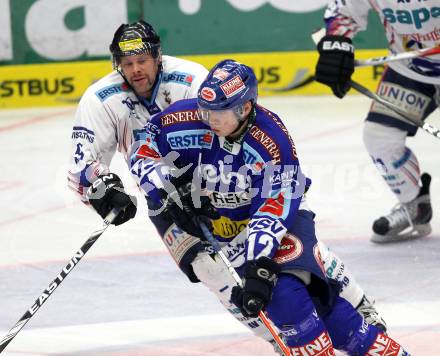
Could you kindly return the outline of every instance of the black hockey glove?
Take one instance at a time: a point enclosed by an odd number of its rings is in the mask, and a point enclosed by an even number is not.
[[[200,226],[200,222],[205,223],[211,229],[211,219],[217,219],[221,216],[211,204],[208,196],[200,196],[200,208],[195,208],[193,199],[198,197],[191,194],[191,183],[187,184],[183,185],[168,195],[165,191],[162,192],[163,198],[166,204],[166,210],[171,218],[177,226],[190,235],[203,239],[205,238]]]
[[[126,194],[122,182],[118,176],[112,172],[98,177],[89,188],[87,192],[87,198],[92,206],[102,218],[105,218],[108,213],[114,208],[123,208],[123,209],[112,223],[115,225],[120,225],[131,219],[135,216],[137,210],[136,203],[136,197]]]
[[[317,81],[330,87],[335,95],[340,98],[344,97],[350,88],[349,82],[354,71],[354,48],[350,39],[343,36],[327,35],[320,40],[317,46],[319,53],[319,58],[316,67],[315,77]]]
[[[261,257],[258,260],[246,263],[244,275],[244,284],[243,288],[237,286],[233,287],[231,295],[231,300],[240,310],[245,317],[257,317],[260,311],[262,311],[271,299],[272,295],[272,291],[276,282],[277,275],[280,271],[279,265],[271,259],[266,257]]]

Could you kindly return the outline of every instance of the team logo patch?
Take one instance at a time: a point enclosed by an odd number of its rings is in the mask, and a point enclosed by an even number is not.
[[[264,212],[280,217],[283,215],[284,205],[285,201],[284,197],[282,193],[281,193],[275,198],[268,198],[265,202],[263,206],[259,209],[259,212]]]
[[[313,253],[316,261],[322,272],[325,276],[327,275],[325,271],[324,264],[323,266],[323,261],[322,257],[318,244],[314,244],[316,245],[313,248]]]
[[[179,228],[174,224],[172,224],[162,237],[162,239],[175,261],[179,264],[181,260],[185,255],[189,249],[200,241],[199,239],[192,236],[188,234]]]
[[[251,199],[247,191],[233,192],[224,193],[220,192],[214,191],[210,194],[211,204],[216,208],[236,209],[235,208],[251,204]]]
[[[266,149],[273,159],[273,164],[279,164],[281,157],[280,148],[276,141],[268,134],[262,130],[258,127],[254,125],[249,131],[249,134]]]
[[[177,149],[200,148],[211,148],[213,140],[213,133],[209,130],[186,130],[167,134],[167,141],[172,149]]]
[[[252,171],[256,172],[259,172],[264,168],[265,164],[264,160],[258,152],[250,146],[248,144],[244,143],[243,145],[243,149],[244,161],[247,167],[248,166]]]
[[[223,81],[224,80],[228,77],[229,74],[230,73],[220,68],[219,68],[214,71],[213,76],[215,78]]]
[[[143,42],[141,38],[135,38],[137,39],[128,40],[119,42],[119,46],[122,51],[124,52],[129,51],[142,49],[143,47]]]
[[[326,331],[322,332],[317,338],[311,341],[307,344],[303,346],[296,346],[291,348],[292,354],[295,355],[317,355],[328,356],[335,355],[334,351],[330,337]]]
[[[303,250],[303,246],[301,241],[295,236],[290,234],[286,234],[283,238],[279,247],[274,257],[274,261],[280,264],[283,263],[289,262],[297,258],[302,254]]]
[[[159,153],[154,149],[148,145],[147,144],[143,144],[139,149],[136,156],[137,156],[137,159],[146,158],[156,159],[160,159],[161,157]]]
[[[228,98],[229,98],[240,92],[245,89],[245,85],[240,76],[236,74],[236,76],[224,83],[220,85],[220,87],[223,92],[226,96]]]
[[[112,85],[102,88],[96,92],[95,93],[95,94],[99,99],[102,103],[103,102],[108,98],[116,94],[118,94],[122,92],[123,90],[122,86],[119,84],[114,84],[116,85]]]
[[[185,111],[179,111],[167,114],[166,115],[161,117],[162,126],[164,127],[185,122],[193,122],[198,121],[200,120],[198,110],[189,110]]]
[[[398,108],[407,113],[408,116],[420,123],[426,110],[431,101],[429,97],[424,95],[416,90],[412,90],[391,82],[382,81],[379,85],[377,92],[380,96],[397,106]],[[386,115],[401,119],[402,117],[382,104],[374,102],[371,108],[372,112]]]
[[[188,86],[191,86],[192,83],[194,78],[191,74],[183,72],[174,71],[169,73],[164,71],[162,81],[166,83],[169,82],[173,82],[181,84]]]
[[[246,228],[249,221],[249,219],[239,220],[233,220],[223,215],[220,219],[212,220],[213,234],[218,236],[220,239],[226,239],[224,240],[235,238],[240,232]]]
[[[201,89],[201,95],[202,99],[203,99],[210,102],[216,99],[216,95],[215,91],[211,88],[207,87],[205,87]]]
[[[85,139],[91,143],[93,143],[95,138],[94,132],[91,130],[84,127],[79,126],[75,126],[74,128],[73,126],[73,130],[71,138],[74,139]]]
[[[386,335],[379,333],[373,345],[371,346],[366,355],[370,356],[378,355],[397,356],[402,355],[406,355],[399,344],[392,339]]]

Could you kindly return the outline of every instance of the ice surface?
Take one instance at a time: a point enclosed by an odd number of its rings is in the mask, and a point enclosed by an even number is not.
[[[317,235],[344,259],[368,294],[373,295],[389,326],[390,335],[406,346],[413,355],[438,355],[437,341],[440,336],[440,200],[440,141],[421,131],[407,142],[418,157],[422,169],[432,174],[433,234],[421,240],[382,246],[369,242],[372,221],[389,210],[395,203],[394,198],[374,168],[362,144],[362,123],[370,103],[364,97],[350,97],[343,100],[327,97],[305,98],[278,97],[261,100],[261,104],[278,113],[286,124],[296,144],[303,169],[314,182],[308,194],[309,204],[317,215]],[[272,355],[271,346],[255,338],[226,312],[204,287],[189,283],[168,255],[146,213],[145,206],[141,204],[135,219],[119,227],[110,227],[30,322],[9,345],[4,355]],[[0,338],[14,325],[94,230],[100,227],[100,217],[81,204],[65,187],[71,128],[75,108],[0,110],[1,173],[0,178]],[[112,168],[119,174],[130,191],[138,194],[121,158],[116,156]],[[429,121],[435,126],[440,127],[439,113]]]

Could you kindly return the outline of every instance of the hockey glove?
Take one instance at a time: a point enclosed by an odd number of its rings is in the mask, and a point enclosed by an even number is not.
[[[350,88],[349,82],[354,71],[354,48],[350,39],[343,36],[327,35],[320,40],[317,46],[319,57],[316,67],[315,77],[317,81],[330,87],[335,95],[340,98],[343,98]]]
[[[166,210],[171,218],[177,226],[187,233],[198,238],[204,239],[204,235],[200,227],[200,222],[205,223],[210,229],[211,225],[211,219],[217,219],[221,216],[211,204],[208,196],[200,196],[200,207],[196,208],[194,205],[193,196],[191,193],[191,182],[180,187],[176,190],[169,194],[162,192],[165,196],[164,200],[166,203]]]
[[[99,176],[88,189],[87,194],[87,198],[92,206],[102,218],[105,218],[108,213],[114,208],[123,208],[123,209],[112,223],[115,225],[120,225],[131,219],[135,216],[137,210],[136,203],[137,202],[136,197],[126,194],[122,182],[118,176],[112,172],[108,174]]]
[[[231,295],[231,300],[240,310],[245,317],[257,317],[260,311],[262,311],[269,302],[271,300],[272,292],[276,282],[277,275],[280,271],[279,265],[271,259],[266,257],[262,257],[258,259],[259,260],[247,262],[245,266],[244,279],[244,284],[243,288],[237,286],[233,287]]]

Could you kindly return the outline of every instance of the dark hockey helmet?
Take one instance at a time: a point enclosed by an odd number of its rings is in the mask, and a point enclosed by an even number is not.
[[[203,118],[204,111],[209,110],[221,110],[234,109],[241,117],[240,113],[243,109],[243,106],[248,100],[255,104],[258,96],[258,84],[257,79],[252,69],[245,65],[230,59],[227,59],[220,62],[212,68],[205,80],[200,86],[198,93],[198,105]]]
[[[115,32],[110,48],[114,69],[120,64],[120,58],[124,56],[129,56],[143,54],[150,54],[153,58],[157,58],[160,54],[160,38],[157,34],[152,26],[143,20],[141,20],[131,24],[122,24]]]

